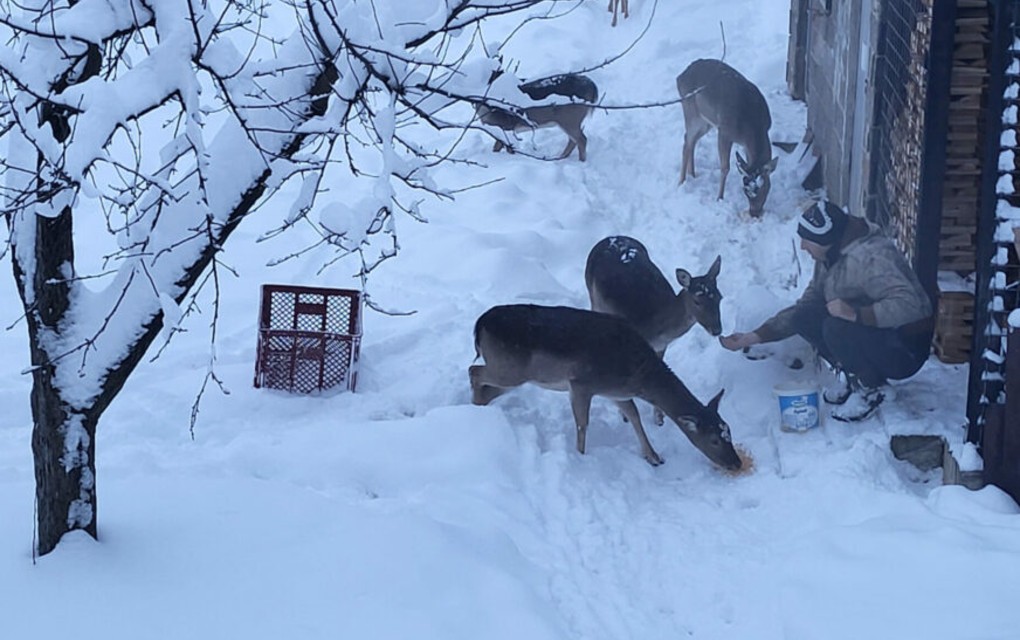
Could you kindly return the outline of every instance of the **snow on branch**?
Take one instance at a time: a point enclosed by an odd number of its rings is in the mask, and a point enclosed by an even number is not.
[[[172,0],[154,3],[135,0],[34,0],[0,5],[0,33],[7,45],[0,53],[0,139],[2,143],[0,199],[34,350],[33,370],[49,367],[67,405],[80,408],[109,402],[159,333],[166,314],[187,316],[195,307],[185,301],[206,283],[232,230],[295,179],[303,184],[277,234],[305,221],[319,232],[318,246],[335,248],[335,261],[357,253],[362,278],[399,251],[396,216],[422,222],[421,198],[449,198],[454,193],[434,183],[429,169],[448,162],[473,163],[454,152],[479,105],[506,99],[490,92],[489,82],[500,63],[481,45],[476,27],[486,20],[520,12],[521,18],[546,16],[553,5],[577,6],[579,0],[280,0]],[[112,242],[95,261],[103,266],[86,271],[79,266],[92,249],[74,229],[106,230]],[[323,199],[334,173],[363,180],[366,194]],[[433,148],[415,133],[422,124],[433,131],[454,131],[446,148]],[[169,319],[168,337],[180,329],[176,318]]]

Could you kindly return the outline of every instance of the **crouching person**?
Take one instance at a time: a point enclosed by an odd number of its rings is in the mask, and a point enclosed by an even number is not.
[[[760,343],[774,342],[796,335],[804,337],[842,377],[837,387],[825,390],[824,399],[834,406],[831,417],[843,421],[860,421],[872,414],[885,398],[880,388],[890,379],[901,380],[914,375],[928,358],[934,325],[932,304],[916,275],[893,242],[875,225],[862,218],[848,215],[839,207],[827,201],[819,201],[806,208],[798,220],[798,234],[801,238],[801,246],[816,261],[813,278],[799,300],[791,306],[780,311],[753,331],[720,337],[720,342],[727,349],[738,350]]]

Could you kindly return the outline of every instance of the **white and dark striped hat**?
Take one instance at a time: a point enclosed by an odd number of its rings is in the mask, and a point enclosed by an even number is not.
[[[829,246],[838,242],[846,226],[848,216],[842,208],[826,200],[820,200],[806,207],[798,220],[798,233],[802,238],[823,246]]]

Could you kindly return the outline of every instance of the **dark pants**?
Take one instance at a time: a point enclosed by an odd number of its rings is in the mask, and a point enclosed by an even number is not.
[[[931,328],[912,325],[901,328],[878,328],[833,317],[823,308],[803,310],[794,316],[794,325],[798,334],[807,340],[819,353],[828,362],[857,377],[862,384],[868,387],[878,387],[890,379],[905,379],[917,372],[928,358],[932,334]]]

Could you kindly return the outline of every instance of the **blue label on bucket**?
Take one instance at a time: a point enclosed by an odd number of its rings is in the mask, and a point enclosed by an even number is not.
[[[798,395],[778,395],[782,422],[781,426],[784,430],[805,431],[819,426],[818,392],[812,392]]]

